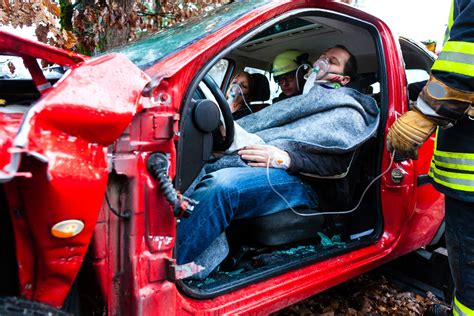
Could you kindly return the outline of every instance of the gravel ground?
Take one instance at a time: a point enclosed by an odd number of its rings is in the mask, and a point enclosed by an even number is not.
[[[383,276],[377,274],[369,273],[349,281],[282,310],[273,314],[273,316],[294,315],[308,315],[333,316],[358,315],[423,315],[427,308],[433,303],[443,303],[435,297],[432,293],[428,292],[423,296],[411,292],[403,291],[398,288]]]

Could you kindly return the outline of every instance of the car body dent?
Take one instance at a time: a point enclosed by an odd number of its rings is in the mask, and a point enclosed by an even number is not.
[[[81,265],[93,233],[106,189],[108,175],[107,146],[114,142],[130,123],[136,113],[143,108],[140,102],[142,89],[149,82],[149,78],[124,56],[119,54],[112,54],[94,59],[85,58],[78,64],[72,65],[70,71],[30,108],[19,125],[21,114],[0,113],[2,117],[2,176],[7,192],[28,198],[9,201],[11,210],[19,210],[11,213],[17,244],[22,246],[16,248],[19,269],[21,294],[28,298],[49,303],[55,306],[61,305]],[[79,220],[86,226],[79,234],[70,238],[58,239],[51,234],[50,229],[56,224],[66,220]],[[26,50],[35,53],[39,44],[32,42],[24,42],[14,47],[3,49],[10,53],[19,54]],[[48,58],[49,61],[63,62],[63,59]],[[62,51],[53,50],[58,57]],[[22,177],[26,172],[32,177]]]

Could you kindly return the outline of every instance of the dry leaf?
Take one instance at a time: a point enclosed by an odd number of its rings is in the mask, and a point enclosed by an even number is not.
[[[47,9],[47,11],[58,18],[59,18],[60,14],[60,9],[58,5],[59,4],[53,3],[49,0],[42,0],[41,2],[43,6]]]
[[[47,42],[48,28],[47,26],[40,24],[38,24],[35,29],[35,34],[38,40],[44,43],[46,43]]]
[[[63,48],[70,50],[71,49],[77,44],[77,39],[75,35],[70,31],[63,30],[62,33],[64,39]]]
[[[9,0],[1,0],[1,4],[2,12],[4,9],[4,11],[8,17],[9,13],[10,15],[10,5]]]

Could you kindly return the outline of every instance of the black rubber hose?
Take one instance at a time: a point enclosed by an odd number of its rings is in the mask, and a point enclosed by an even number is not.
[[[161,153],[154,153],[149,156],[147,163],[147,168],[151,175],[158,180],[161,189],[164,195],[168,202],[172,205],[174,214],[178,218],[183,217],[188,218],[192,212],[194,205],[198,203],[191,199],[186,198],[175,190],[171,181],[168,175],[168,171],[169,163],[168,158],[165,154]]]

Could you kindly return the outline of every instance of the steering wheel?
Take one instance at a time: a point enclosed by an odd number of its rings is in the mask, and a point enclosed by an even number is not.
[[[211,92],[217,102],[218,106],[222,113],[224,121],[226,133],[225,137],[222,136],[219,129],[215,132],[213,134],[215,141],[217,137],[217,139],[214,143],[214,149],[216,150],[223,151],[229,148],[233,142],[234,136],[234,122],[230,108],[229,104],[227,102],[223,93],[215,82],[210,75],[206,74],[206,75],[203,79],[203,81],[206,86]]]

